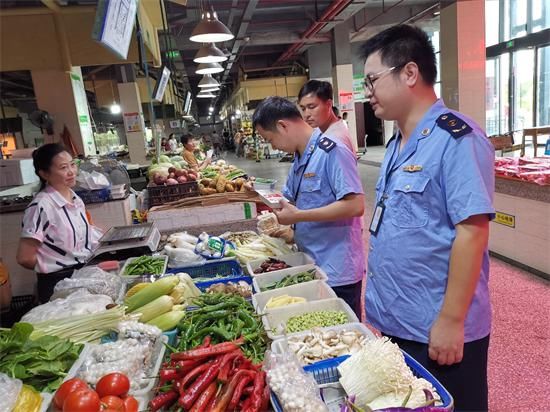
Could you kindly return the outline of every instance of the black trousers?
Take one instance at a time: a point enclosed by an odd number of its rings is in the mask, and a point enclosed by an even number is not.
[[[393,342],[398,344],[400,348],[413,357],[438,379],[443,386],[450,392],[454,399],[455,411],[471,411],[480,412],[488,410],[487,361],[490,335],[482,339],[470,342],[464,344],[463,362],[448,366],[442,366],[428,357],[428,344],[407,340],[385,335],[391,338]]]
[[[78,265],[73,267],[67,268],[56,272],[44,274],[40,273],[37,273],[37,287],[39,302],[42,304],[48,302],[53,294],[54,290],[56,284],[63,279],[71,277],[75,269],[80,269],[84,265]]]
[[[362,281],[361,281],[354,284],[332,287],[337,296],[345,301],[351,308],[355,313],[361,322],[361,312],[362,314],[361,305],[361,297]]]

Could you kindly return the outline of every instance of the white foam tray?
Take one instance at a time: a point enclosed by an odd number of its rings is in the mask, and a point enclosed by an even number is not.
[[[267,285],[277,282],[287,276],[296,274],[310,270],[315,268],[316,272],[315,279],[327,281],[328,277],[321,268],[317,267],[313,264],[309,264],[307,265],[293,267],[285,269],[279,271],[269,272],[253,277],[253,284],[254,290],[258,293],[262,293],[261,288]]]
[[[329,331],[334,331],[338,332],[343,331],[349,331],[354,330],[360,332],[364,336],[365,336],[369,339],[375,339],[376,337],[372,331],[365,325],[361,323],[356,322],[352,323],[349,323],[321,328],[319,328],[322,332]],[[275,340],[272,343],[271,348],[272,352],[280,354],[285,353],[290,351],[288,346],[287,337],[295,337],[302,338],[310,334],[312,331],[304,331],[302,332],[294,333]],[[307,364],[303,364],[304,366]]]
[[[277,308],[265,309],[265,306],[271,298],[275,298],[279,296],[286,295],[293,297],[300,297],[305,298],[307,302],[332,298],[337,298],[336,294],[328,284],[321,280],[316,280],[307,282],[277,289],[258,293],[252,296],[252,301],[253,305],[257,312],[261,313],[276,309]]]
[[[276,256],[273,258],[283,261],[287,264],[292,267],[296,267],[305,265],[314,264],[315,262],[310,256],[305,253],[301,252],[297,252],[289,254],[286,255]],[[261,265],[267,259],[256,259],[258,260],[253,260],[247,263],[247,270],[250,276],[254,277],[264,275],[262,274],[255,274],[254,270],[258,269]],[[269,273],[275,273],[273,272],[266,272]]]
[[[284,338],[285,335],[289,336],[294,334],[286,334],[286,323],[291,317],[311,312],[322,311],[342,311],[346,313],[348,319],[348,323],[357,323],[360,321],[348,304],[343,300],[339,298],[328,299],[290,305],[290,306],[272,309],[262,316],[262,322],[269,338],[273,340]]]

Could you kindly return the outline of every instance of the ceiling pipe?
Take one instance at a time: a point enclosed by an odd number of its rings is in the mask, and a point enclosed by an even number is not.
[[[277,60],[274,65],[288,60],[307,42],[305,41],[316,34],[326,25],[328,21],[332,20],[346,8],[354,0],[334,0],[327,8],[319,19],[312,24],[301,36],[301,41],[290,46]]]

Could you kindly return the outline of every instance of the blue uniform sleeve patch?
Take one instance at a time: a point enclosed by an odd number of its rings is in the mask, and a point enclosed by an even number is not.
[[[446,131],[454,138],[459,138],[471,132],[472,128],[461,119],[452,113],[447,113],[440,116],[436,121],[437,125],[441,128]]]
[[[328,153],[336,147],[336,143],[327,137],[322,137],[319,141],[319,145],[318,143],[319,148]]]

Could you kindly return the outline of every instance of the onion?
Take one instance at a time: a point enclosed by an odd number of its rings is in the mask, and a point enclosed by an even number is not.
[[[178,181],[176,179],[172,178],[168,178],[166,181],[166,185],[173,185],[178,184]]]

